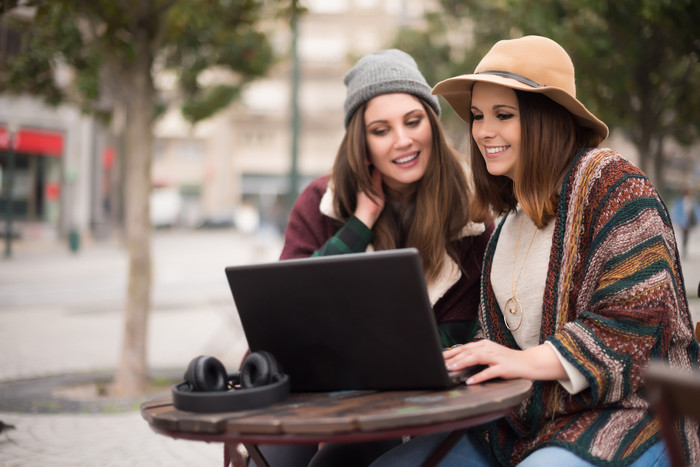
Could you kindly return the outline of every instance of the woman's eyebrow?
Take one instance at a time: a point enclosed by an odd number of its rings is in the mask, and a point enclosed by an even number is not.
[[[415,113],[419,113],[422,114],[422,108],[418,108],[407,111],[403,116],[404,119],[410,116]],[[366,124],[367,128],[368,127],[373,124],[378,123],[385,123],[389,121],[389,119],[381,118],[374,120],[367,123]]]
[[[518,110],[517,106],[513,106],[508,104],[497,104],[492,107],[494,110],[502,108],[508,108],[514,110]],[[473,110],[481,110],[476,106],[472,105],[470,108]]]
[[[415,113],[422,113],[423,109],[421,108],[418,108],[411,110],[405,113],[404,116],[405,117],[409,116]]]

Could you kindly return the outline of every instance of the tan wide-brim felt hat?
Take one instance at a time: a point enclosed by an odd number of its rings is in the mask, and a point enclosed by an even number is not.
[[[446,79],[434,86],[432,93],[443,96],[455,111],[465,122],[469,123],[472,85],[476,82],[483,82],[501,85],[518,90],[543,94],[564,107],[572,113],[582,125],[594,129],[603,139],[607,138],[609,131],[607,126],[587,109],[576,97],[575,73],[573,63],[567,52],[556,42],[545,37],[532,35],[510,40],[503,40],[496,43],[477,66],[475,72]]]

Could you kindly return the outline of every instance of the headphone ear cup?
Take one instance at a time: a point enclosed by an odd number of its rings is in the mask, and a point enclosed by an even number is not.
[[[258,351],[248,355],[242,365],[240,373],[240,384],[242,388],[249,388],[263,386],[274,382],[279,378],[280,370],[276,360],[270,353],[263,351]]]
[[[199,356],[192,360],[188,366],[184,378],[191,386],[193,391],[223,391],[227,390],[228,382],[228,376],[224,366],[217,358],[210,356]]]
[[[266,406],[284,400],[290,392],[290,378],[282,370],[273,356],[266,352],[253,352],[243,362],[239,373],[227,375],[223,364],[212,356],[199,356],[191,361],[185,373],[185,381],[172,386],[173,404],[177,410],[205,413],[224,412],[240,410],[247,410]],[[233,386],[240,384],[241,390],[228,390],[229,382]]]

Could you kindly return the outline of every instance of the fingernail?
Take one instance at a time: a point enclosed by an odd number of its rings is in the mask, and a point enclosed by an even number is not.
[[[474,381],[472,377],[471,377],[466,380],[466,385],[470,385],[474,384]]]

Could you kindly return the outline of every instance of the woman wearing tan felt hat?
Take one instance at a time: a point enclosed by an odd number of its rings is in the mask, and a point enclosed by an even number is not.
[[[523,378],[535,381],[531,396],[505,418],[470,430],[449,452],[440,465],[633,465],[669,465],[667,450],[645,396],[642,369],[651,359],[662,358],[680,371],[698,367],[699,348],[693,333],[674,234],[667,210],[647,176],[612,149],[598,147],[608,134],[608,128],[576,98],[574,65],[562,46],[545,37],[528,36],[496,43],[472,73],[447,79],[434,86],[433,93],[444,97],[471,129],[471,165],[475,186],[474,219],[494,213],[503,216],[486,250],[483,268],[478,340],[444,352],[447,369],[456,370],[480,364],[488,367],[470,378],[466,384],[477,384],[495,378]],[[442,443],[449,433],[416,438],[379,458],[374,465],[418,465]],[[696,424],[685,420],[680,428],[687,465],[700,463],[700,444]]]

